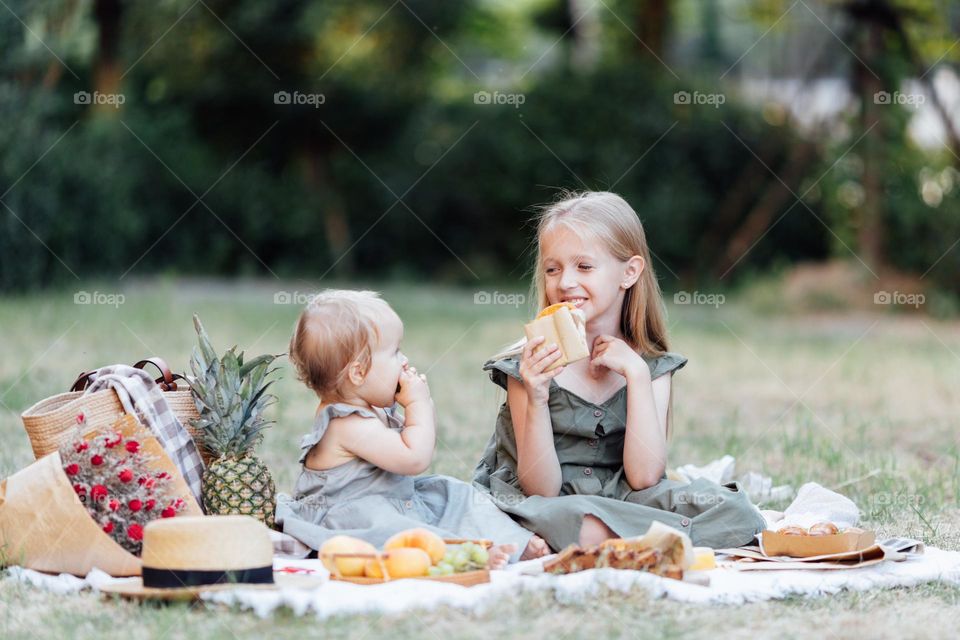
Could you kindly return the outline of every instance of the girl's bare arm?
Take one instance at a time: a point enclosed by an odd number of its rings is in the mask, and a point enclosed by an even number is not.
[[[523,383],[509,377],[508,382],[508,404],[511,414],[517,446],[517,454],[518,476],[522,490],[527,495],[537,495],[551,497],[559,495],[562,483],[561,468],[554,444],[552,424],[548,405],[529,396]]]
[[[631,488],[635,490],[641,490],[659,483],[666,469],[666,425],[671,387],[671,374],[666,374],[651,382],[648,370],[644,367],[627,380],[627,420],[623,459],[626,478]]]

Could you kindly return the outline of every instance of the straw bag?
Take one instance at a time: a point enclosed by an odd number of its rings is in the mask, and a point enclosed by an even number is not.
[[[113,576],[141,575],[141,562],[101,530],[77,496],[63,468],[59,452],[55,451],[0,482],[0,547],[4,552],[1,564],[17,565],[40,571],[84,576],[95,567]],[[136,435],[144,450],[156,458],[149,466],[157,471],[166,471],[173,479],[173,491],[184,498],[183,515],[200,516],[202,512],[192,496],[184,480],[155,437],[147,432],[131,417],[126,417],[119,430],[126,436]],[[75,429],[68,433],[68,441],[77,436]]]
[[[91,431],[113,423],[125,410],[115,390],[107,389],[86,395],[83,390],[89,385],[92,370],[81,374],[73,384],[70,392],[58,394],[44,399],[27,409],[21,416],[35,456],[38,459],[56,450],[75,436],[76,416],[82,411]],[[172,374],[164,359],[154,357],[138,361],[133,367],[142,369],[148,364],[153,364],[162,374],[156,381],[173,413],[197,442],[198,433],[190,421],[199,417],[190,389],[185,383],[177,384],[176,380],[186,380],[181,374]]]

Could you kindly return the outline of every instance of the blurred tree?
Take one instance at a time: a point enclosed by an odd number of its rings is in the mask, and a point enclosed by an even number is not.
[[[651,55],[659,59],[664,58],[670,30],[671,10],[672,0],[638,0],[636,4],[638,11],[635,25],[639,43],[634,46],[639,46],[638,52],[642,56]]]
[[[587,0],[568,0],[569,13],[571,22],[570,30],[572,34],[573,44],[571,48],[571,63],[574,68],[581,70],[589,70],[594,68],[599,59],[601,44],[601,23],[599,17],[599,3],[591,3]]]
[[[737,263],[736,277],[784,261],[825,257],[832,238],[814,216],[784,216],[809,179],[828,172],[854,139],[830,129],[803,130],[789,118],[743,102],[714,73],[726,42],[745,33],[742,22],[730,31],[727,8],[683,1],[479,0],[457,3],[434,0],[274,0],[161,0],[150,4],[116,0],[19,0],[0,13],[0,145],[0,289],[19,289],[83,277],[168,272],[233,274],[422,276],[454,281],[517,276],[529,254],[529,205],[551,199],[558,188],[613,188],[625,195],[645,221],[663,278],[717,276]],[[868,199],[879,220],[881,252],[898,267],[923,270],[946,254],[932,276],[960,291],[950,272],[953,256],[930,213],[955,203],[954,175],[908,142],[904,109],[873,110],[864,100],[874,79],[863,76],[857,136],[879,117],[880,148],[864,159],[856,148],[803,202],[849,244],[868,244],[860,217]],[[949,49],[947,21],[938,24],[933,0],[889,1],[900,21],[876,20],[880,40],[864,40],[861,16],[874,1],[809,0],[858,55],[879,57],[869,63],[888,89]],[[854,56],[828,48],[817,62],[804,41],[794,48],[816,73],[838,68],[854,86]],[[729,97],[720,108],[678,105],[675,92],[695,90]],[[781,0],[744,4],[753,12],[771,11],[769,22],[755,17],[756,38],[790,6]],[[77,104],[75,92],[122,93],[124,105]],[[523,99],[523,103],[480,103],[482,92]],[[893,236],[914,238],[910,251],[889,251]]]
[[[947,144],[952,147],[955,155],[960,154],[960,147],[952,120],[943,108],[935,87],[928,77],[929,68],[919,61],[905,23],[914,22],[927,28],[935,28],[939,19],[934,2],[884,0],[849,0],[836,5],[848,17],[849,33],[853,37],[855,62],[851,83],[861,108],[860,128],[864,133],[863,176],[864,198],[854,225],[859,229],[857,245],[863,258],[876,272],[888,267],[885,202],[887,198],[884,182],[885,170],[891,161],[884,155],[890,151],[890,137],[906,137],[906,127],[890,128],[891,120],[884,111],[890,111],[889,106],[878,98],[884,94],[897,95],[904,80],[912,71],[925,84],[948,135]]]
[[[850,239],[858,256],[876,273],[892,266],[889,251],[890,235],[886,228],[892,216],[901,214],[885,209],[889,200],[890,178],[897,170],[896,149],[907,143],[908,131],[897,104],[884,104],[881,95],[895,95],[911,75],[923,84],[947,134],[947,145],[955,158],[960,158],[960,144],[954,123],[932,81],[933,66],[922,60],[922,50],[935,60],[934,65],[948,57],[954,49],[954,35],[943,15],[945,7],[936,0],[823,0],[803,6],[843,44],[833,68],[849,85],[859,110],[853,141],[863,137],[862,170],[856,180],[862,188],[862,196],[854,207],[842,207],[834,213],[849,217],[838,221],[841,226],[855,230],[854,237]],[[785,0],[760,0],[754,7],[753,16],[764,23],[776,24],[797,5]],[[737,245],[759,236],[771,217],[765,215]],[[926,207],[918,197],[911,206]],[[816,11],[827,10],[823,17]]]
[[[93,63],[93,90],[106,95],[121,94],[121,82],[123,74],[120,62],[120,49],[124,4],[123,0],[95,0],[93,9],[98,35],[96,56]],[[94,109],[101,114],[116,116],[120,110],[105,102],[94,104]]]

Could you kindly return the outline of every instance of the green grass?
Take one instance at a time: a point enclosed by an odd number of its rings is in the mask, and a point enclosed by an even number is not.
[[[736,456],[739,471],[759,470],[795,487],[812,480],[844,492],[862,507],[866,524],[879,534],[919,537],[931,545],[960,550],[960,446],[955,427],[960,394],[960,325],[915,316],[856,314],[792,316],[762,315],[733,300],[719,308],[678,306],[669,309],[673,348],[691,359],[676,377],[671,467],[688,462],[703,464],[726,453]],[[644,593],[605,593],[576,604],[560,604],[543,593],[500,602],[476,616],[448,610],[389,617],[343,617],[323,622],[282,613],[263,621],[248,613],[196,606],[139,606],[122,602],[103,603],[90,594],[61,598],[7,581],[0,584],[0,625],[6,637],[228,637],[250,635],[353,637],[646,637],[809,637],[811,633],[839,637],[954,637],[955,623],[948,611],[959,603],[960,589],[941,585],[754,604],[740,607],[698,607],[651,599]],[[80,370],[160,354],[176,369],[185,369],[194,340],[190,314],[199,312],[218,350],[236,343],[249,353],[284,352],[299,306],[273,304],[275,291],[310,291],[302,283],[147,280],[126,285],[124,304],[118,307],[73,305],[73,291],[0,299],[0,438],[0,472],[4,477],[32,461],[18,413],[42,398],[66,389]],[[438,445],[432,471],[468,479],[492,428],[503,395],[479,369],[484,359],[517,336],[526,311],[508,306],[475,306],[471,290],[392,285],[382,291],[406,323],[405,352],[422,371],[427,369],[440,420]],[[316,401],[284,362],[274,417],[278,423],[268,432],[262,453],[281,489],[289,492],[295,479],[298,437],[310,428]]]

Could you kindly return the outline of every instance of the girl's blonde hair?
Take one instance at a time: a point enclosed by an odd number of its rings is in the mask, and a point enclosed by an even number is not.
[[[562,225],[576,233],[599,241],[617,260],[624,261],[639,255],[644,261],[644,269],[638,281],[626,291],[621,314],[620,328],[627,344],[642,354],[650,356],[661,356],[669,350],[667,326],[662,295],[655,273],[643,227],[636,213],[622,197],[610,192],[563,192],[559,201],[541,207],[538,217],[531,297],[538,312],[548,305],[541,248],[545,234]],[[520,340],[493,358],[498,358],[520,353],[524,341]]]
[[[374,347],[379,343],[380,335],[377,324],[392,309],[376,292],[329,289],[315,295],[298,317],[289,347],[289,357],[297,372],[297,378],[323,398],[331,394],[339,393],[347,378],[350,364],[357,360],[365,371],[369,368]]]
[[[541,248],[544,235],[561,225],[580,235],[597,240],[618,260],[625,261],[639,255],[644,261],[644,268],[638,281],[626,291],[621,312],[620,327],[626,343],[641,354],[656,357],[669,351],[668,334],[664,302],[651,260],[650,253],[642,223],[634,210],[621,196],[610,192],[567,192],[562,192],[559,201],[541,208],[537,225],[534,273],[531,293],[539,311],[548,305]],[[666,437],[670,439],[672,432],[672,407],[674,394],[671,392],[667,412]],[[520,353],[526,340],[522,340],[494,359]]]
[[[626,291],[621,314],[620,328],[628,345],[643,354],[658,356],[668,351],[668,334],[662,295],[653,267],[644,230],[637,214],[623,198],[614,192],[564,192],[561,200],[543,208],[538,221],[533,283],[533,297],[540,310],[547,306],[544,269],[541,251],[542,241],[545,234],[559,226],[564,226],[574,232],[597,240],[618,260],[624,262],[636,255],[644,260],[644,268],[638,281]]]

